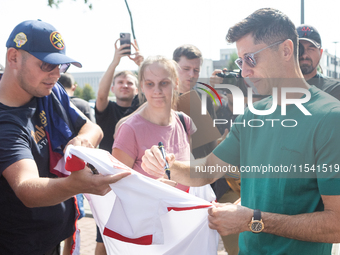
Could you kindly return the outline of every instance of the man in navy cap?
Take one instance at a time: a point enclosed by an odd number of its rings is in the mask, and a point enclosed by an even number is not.
[[[91,147],[96,147],[102,138],[102,131],[97,125],[92,123],[71,105],[64,89],[57,82],[61,73],[66,71],[71,64],[81,68],[81,64],[65,55],[66,46],[59,32],[51,25],[39,20],[35,21],[31,20],[23,22],[16,26],[9,37],[7,43],[6,66],[0,84],[0,206],[2,210],[0,216],[1,227],[0,236],[0,249],[2,254],[60,254],[60,242],[75,233],[76,205],[73,196],[79,193],[90,193],[102,195],[109,191],[109,185],[125,177],[129,173],[107,176],[93,175],[89,168],[76,172],[70,173],[65,170],[62,163],[64,150],[70,144]],[[71,253],[76,254],[77,247],[73,244]]]
[[[320,89],[328,93],[336,98],[340,101],[340,82],[325,76],[317,71],[318,66],[323,52],[320,34],[314,27],[307,25],[301,25],[296,29],[299,36],[299,60],[300,68],[303,74],[305,79],[310,85],[314,85]]]

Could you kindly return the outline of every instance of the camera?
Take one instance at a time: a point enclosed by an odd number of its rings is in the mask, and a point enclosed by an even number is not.
[[[223,80],[222,84],[228,84],[237,85],[237,78],[241,78],[241,77],[240,73],[232,72],[225,72],[221,73],[217,73],[216,75],[219,77],[223,78]]]
[[[225,78],[239,77],[239,73],[233,72],[224,72],[216,74],[218,77]]]
[[[238,72],[227,72],[215,74],[219,77],[223,78],[223,80],[222,84],[229,84],[237,86],[242,92],[245,97],[249,96],[248,95],[248,89],[249,85],[247,85],[243,77],[242,76],[242,72],[241,70]],[[253,94],[252,93],[253,98],[259,98],[261,99],[267,97],[267,95]],[[227,94],[231,94],[231,91],[227,89],[226,92]]]

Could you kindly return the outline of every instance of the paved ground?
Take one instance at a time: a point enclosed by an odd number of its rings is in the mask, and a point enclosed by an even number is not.
[[[96,242],[96,225],[94,219],[91,217],[85,217],[80,220],[79,221],[78,226],[79,224],[81,243],[81,255],[94,255],[94,253]]]

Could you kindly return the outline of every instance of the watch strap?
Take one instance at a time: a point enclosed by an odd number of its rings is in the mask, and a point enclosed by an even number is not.
[[[259,209],[255,209],[253,215],[253,219],[255,220],[259,220],[257,221],[261,220],[261,211]]]

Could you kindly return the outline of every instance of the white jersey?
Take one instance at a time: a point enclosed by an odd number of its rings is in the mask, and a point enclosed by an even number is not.
[[[67,159],[65,168],[69,171],[75,171],[84,168],[84,164],[79,158],[93,165],[102,174],[113,174],[125,171],[132,171],[131,175],[109,186],[113,190],[105,196],[87,195],[95,220],[101,231],[108,254],[139,254],[157,255],[164,254],[200,254],[208,255],[217,253],[218,233],[208,227],[207,210],[212,204],[204,200],[143,175],[127,167],[104,150],[69,146],[65,155]]]

